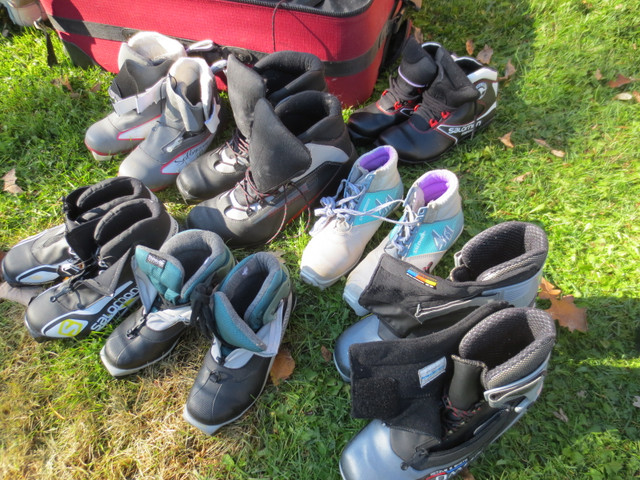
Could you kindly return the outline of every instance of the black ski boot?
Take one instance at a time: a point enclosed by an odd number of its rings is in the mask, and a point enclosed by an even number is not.
[[[539,397],[555,340],[555,325],[548,313],[532,308],[504,308],[504,302],[495,302],[484,306],[448,329],[420,338],[358,344],[351,347],[352,375],[352,415],[356,418],[376,418],[351,440],[341,455],[340,469],[343,480],[369,480],[373,479],[416,480],[454,477],[513,425]]]
[[[70,248],[66,238],[82,225],[89,224],[83,227],[83,232],[89,232],[106,213],[117,205],[133,199],[157,199],[141,181],[126,177],[115,177],[91,185],[78,188],[62,199],[65,223],[51,228],[24,240],[15,245],[5,256],[2,263],[2,275],[9,285],[17,287],[28,285],[40,285],[61,280],[63,278],[77,273],[74,264],[80,260],[75,252]]]
[[[178,190],[186,201],[197,202],[209,199],[231,188],[243,178],[249,161],[248,146],[256,102],[261,98],[266,98],[273,105],[293,94],[307,90],[326,91],[323,63],[316,56],[306,53],[287,51],[280,51],[269,55],[258,61],[252,68],[243,64],[232,55],[228,57],[226,74],[228,86],[228,93],[236,128],[231,140],[219,147],[202,155],[180,173],[177,179]]]
[[[437,75],[437,67],[434,58],[436,52],[443,47],[436,43],[426,43],[421,46],[414,37],[410,37],[406,44],[402,54],[402,61],[397,71],[397,76],[389,76],[389,86],[375,103],[366,106],[354,112],[349,118],[348,126],[351,137],[356,145],[365,145],[374,142],[382,132],[392,126],[407,120],[412,114],[420,102],[423,91]]]
[[[215,231],[231,246],[253,246],[267,243],[277,235],[285,225],[310,206],[326,191],[335,191],[340,180],[346,177],[357,156],[341,115],[341,106],[339,100],[331,94],[309,90],[289,97],[279,103],[274,109],[266,99],[257,101],[249,151],[250,165],[244,179],[232,189],[194,207],[190,212],[187,220],[189,227]]]
[[[438,71],[437,77],[423,93],[420,105],[407,121],[386,130],[380,134],[376,144],[395,146],[400,160],[409,163],[420,163],[434,161],[460,141],[471,137],[478,131],[487,126],[494,117],[497,100],[497,72],[468,57],[454,58],[444,49],[439,49],[435,55]]]
[[[133,271],[142,304],[139,309],[120,323],[109,336],[100,354],[103,363],[108,371],[115,377],[132,374],[168,356],[190,324],[192,295],[199,285],[212,288],[218,285],[235,264],[235,258],[217,234],[200,230],[187,230],[174,235],[157,250],[143,246],[137,246],[134,254]]]
[[[211,436],[221,427],[237,419],[253,405],[265,386],[272,365],[288,323],[294,305],[291,281],[287,269],[271,253],[259,252],[245,258],[235,266],[212,295],[195,299],[193,309],[194,321],[212,342],[190,392],[183,413],[185,420]]]
[[[101,330],[115,318],[129,310],[138,298],[139,292],[135,284],[130,259],[137,244],[159,249],[165,240],[177,233],[178,224],[167,212],[161,202],[145,199],[138,199],[119,204],[103,216],[95,226],[85,223],[68,235],[66,240],[82,262],[79,266],[79,272],[58,285],[50,288],[31,301],[25,313],[25,323],[30,334],[39,342],[56,338],[85,337],[93,331]]]

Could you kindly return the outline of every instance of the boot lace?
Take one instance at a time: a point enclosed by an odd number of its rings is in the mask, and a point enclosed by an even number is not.
[[[414,108],[414,114],[422,118],[428,123],[431,128],[435,128],[441,120],[447,119],[451,113],[450,111],[450,107],[427,94],[423,94],[421,103]]]
[[[377,214],[403,202],[400,199],[392,200],[380,204],[373,208],[366,211],[362,211],[356,210],[357,202],[366,192],[365,185],[354,184],[343,178],[335,196],[331,197],[324,197],[320,199],[321,208],[315,209],[314,214],[320,217],[314,226],[311,235],[321,230],[334,218],[342,225],[347,225],[353,217],[362,216],[368,216],[382,220],[388,220],[385,216]],[[343,198],[338,199],[343,192]]]
[[[225,149],[230,149],[233,153],[233,165],[245,167],[249,165],[249,141],[242,135],[238,129],[236,129],[233,134],[231,139],[226,142]]]
[[[142,328],[146,325],[148,317],[152,313],[160,318],[164,321],[170,323],[175,323],[176,319],[176,315],[168,313],[166,310],[176,306],[172,303],[167,301],[159,295],[156,299],[149,312],[144,312],[144,313],[135,325],[126,332],[127,337],[131,339],[139,335]],[[185,323],[189,324],[189,320],[180,319]]]
[[[213,291],[213,287],[203,284],[201,284],[196,287],[191,296],[191,304],[192,310],[190,319],[190,323],[195,326],[208,340],[213,340],[215,333],[215,321],[212,309],[210,306],[210,301]]]
[[[260,191],[255,184],[252,174],[251,169],[246,169],[244,177],[238,184],[239,187],[244,197],[247,209],[247,212],[257,209],[251,205],[264,203],[271,195],[260,192]]]
[[[55,303],[62,297],[70,293],[75,293],[77,300],[77,309],[84,309],[85,305],[82,303],[80,295],[77,290],[79,286],[85,283],[85,279],[97,275],[103,269],[108,268],[93,257],[87,263],[83,262],[79,259],[71,265],[62,266],[58,268],[58,274],[70,276],[64,285],[57,292],[50,296],[50,302]]]
[[[396,111],[404,107],[412,107],[416,106],[417,102],[414,98],[408,98],[400,93],[400,91],[397,85],[398,79],[390,75],[389,80],[389,88],[384,90],[382,93],[382,97],[388,97],[384,99],[393,103],[393,110]]]
[[[248,168],[242,181],[237,184],[237,188],[240,188],[246,204],[245,210],[248,215],[260,209],[262,205],[273,200],[275,194],[280,193],[284,193],[284,202],[283,215],[279,226],[273,236],[266,242],[267,244],[273,241],[285,227],[288,214],[288,199],[287,197],[289,188],[291,187],[298,191],[305,201],[305,208],[299,213],[301,214],[306,211],[308,213],[305,228],[306,232],[310,223],[310,204],[309,200],[295,182],[290,182],[286,183],[273,192],[269,193],[260,192],[253,180],[250,167]]]
[[[481,402],[479,402],[474,405],[468,410],[463,410],[453,406],[448,396],[443,396],[444,409],[442,417],[443,419],[444,428],[446,435],[450,435],[462,427],[480,410]]]

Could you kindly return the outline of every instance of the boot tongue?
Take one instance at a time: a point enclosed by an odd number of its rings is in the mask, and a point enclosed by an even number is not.
[[[184,283],[185,272],[183,267],[179,261],[174,257],[165,253],[143,246],[138,246],[135,251],[135,258],[138,269],[146,275],[151,283],[164,299],[174,304],[181,303],[181,290]]]
[[[232,55],[228,55],[227,68],[226,74],[229,88],[228,89],[229,100],[237,128],[245,138],[249,138],[254,120],[254,110],[258,99],[266,97],[266,89],[264,80],[257,72],[243,64]]]
[[[94,230],[101,217],[96,217],[91,220],[80,224],[74,224],[68,221],[66,222],[67,228],[65,237],[70,247],[73,251],[83,262],[87,262],[91,260],[97,252],[98,246],[94,237]]]
[[[232,347],[245,349],[254,352],[263,352],[267,346],[255,333],[257,330],[252,329],[244,319],[239,316],[229,298],[222,292],[219,291],[214,293],[213,301],[214,305],[214,315],[218,334],[221,338],[221,340]]]
[[[484,389],[481,384],[481,376],[486,367],[482,362],[466,359],[453,355],[452,359],[454,366],[454,372],[449,389],[448,396],[452,406],[457,409],[464,410],[468,410],[479,401],[482,399],[482,393]]]
[[[291,51],[280,51],[266,56],[255,64],[254,69],[265,79],[266,91],[266,96],[274,106],[285,98],[302,91],[311,90],[326,91],[326,84],[324,73],[324,66],[317,56],[308,53]]]
[[[202,90],[209,84],[202,77],[205,73],[201,69],[196,59],[186,58],[177,61],[171,69],[166,86],[167,100],[164,116],[166,124],[181,130],[183,128],[190,132],[199,132],[204,128],[205,115],[202,98],[209,93]]]
[[[432,57],[422,47],[415,38],[411,37],[407,42],[402,54],[402,61],[398,69],[398,76],[390,80],[389,94],[382,96],[380,103],[383,108],[390,108],[395,101],[405,101],[415,99],[419,96],[421,90],[428,86],[435,79],[438,72],[438,67]]]
[[[438,67],[433,59],[412,36],[408,41],[403,51],[403,58],[398,70],[398,81],[397,85],[401,92],[412,96],[417,94],[417,90],[425,87],[431,83],[436,77],[438,71]]]
[[[282,122],[270,104],[266,99],[259,99],[255,107],[255,127],[252,131],[251,141],[249,147],[249,155],[251,159],[250,174],[257,191],[261,194],[273,193],[277,189],[291,179],[299,175],[307,169],[311,163],[311,156],[309,151],[301,141]],[[236,199],[246,205],[245,195],[236,190]]]
[[[443,47],[436,52],[436,61],[439,66],[438,75],[429,88],[428,93],[431,97],[443,103],[452,108],[457,108],[463,104],[478,99],[479,93],[464,72],[455,62],[451,56]]]
[[[147,89],[166,76],[175,60],[168,59],[157,65],[140,64],[134,60],[126,60],[112,82],[111,89],[115,94],[121,98],[127,98],[143,92]]]
[[[410,207],[412,211],[416,212],[425,205],[425,199],[424,192],[419,184],[413,184],[406,196],[405,205]]]

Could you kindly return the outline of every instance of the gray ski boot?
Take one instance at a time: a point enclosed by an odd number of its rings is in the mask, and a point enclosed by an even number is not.
[[[479,306],[498,300],[505,300],[517,307],[522,307],[534,305],[549,247],[546,233],[539,226],[527,222],[509,221],[492,226],[471,239],[454,255],[455,267],[446,279],[427,273],[411,264],[384,253],[370,281],[358,300],[360,304],[375,314],[367,316],[344,331],[337,340],[334,351],[334,360],[341,377],[348,381],[349,375],[348,351],[351,344],[426,335],[450,325]]]
[[[121,162],[118,174],[138,178],[153,191],[160,190],[174,183],[181,170],[208,149],[220,123],[220,100],[213,73],[205,61],[200,58],[180,58],[172,65],[163,87],[166,97],[162,114],[145,140]]]
[[[118,58],[119,72],[115,77],[109,89],[113,110],[108,116],[89,127],[85,135],[85,144],[97,160],[108,160],[114,155],[131,151],[146,138],[162,111],[163,98],[162,85],[171,65],[179,58],[186,56],[185,49],[178,41],[155,32],[139,32],[121,46]]]
[[[554,322],[546,312],[532,308],[505,308],[505,302],[494,302],[480,308],[450,328],[425,337],[354,345],[351,349],[352,371],[352,415],[356,418],[376,418],[351,440],[341,455],[340,469],[343,480],[393,479],[398,480],[447,479],[454,477],[520,419],[540,395],[556,335]]]
[[[197,158],[209,147],[217,130],[220,120],[220,101],[212,70],[203,59],[187,57],[179,59],[172,65],[163,87],[166,99],[161,116],[146,139],[124,159],[120,166],[119,175],[131,176],[140,179],[153,191],[160,190],[174,183],[177,176],[184,167]]]

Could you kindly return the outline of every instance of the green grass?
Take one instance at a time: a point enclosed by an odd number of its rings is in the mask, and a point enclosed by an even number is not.
[[[561,328],[542,396],[526,416],[470,467],[475,479],[631,479],[640,477],[640,409],[632,404],[640,392],[640,303],[635,282],[640,278],[640,102],[615,100],[617,93],[640,91],[640,5],[637,1],[533,0],[529,2],[500,0],[432,0],[413,17],[426,39],[438,41],[462,56],[467,39],[472,39],[478,52],[486,43],[495,50],[490,64],[502,74],[509,59],[518,71],[500,84],[498,115],[490,127],[431,166],[400,168],[407,186],[427,168],[449,168],[460,177],[466,226],[456,248],[487,227],[506,220],[529,220],[546,228],[551,248],[544,275],[588,311],[589,331],[581,334]],[[35,344],[22,325],[24,306],[0,301],[0,477],[8,479],[339,479],[337,464],[342,448],[367,423],[350,417],[350,390],[320,353],[323,346],[330,349],[342,330],[357,320],[341,299],[343,281],[321,293],[299,281],[297,263],[308,239],[302,219],[265,249],[282,254],[292,273],[299,300],[284,340],[297,364],[291,378],[277,386],[269,384],[251,412],[209,438],[181,420],[182,407],[208,345],[194,333],[189,334],[170,358],[129,379],[115,380],[102,368],[98,353],[110,330],[81,341]],[[109,111],[107,88],[113,76],[97,69],[82,70],[71,65],[54,38],[60,65],[47,67],[44,37],[35,29],[12,30],[0,40],[0,176],[15,167],[22,194],[0,193],[0,250],[8,250],[16,241],[62,221],[59,198],[76,188],[117,174],[118,161],[95,163],[82,143],[85,129]],[[188,210],[173,188],[159,194],[176,218],[183,220]],[[613,89],[606,83],[620,74],[638,81]],[[561,159],[533,141],[537,138],[566,153]],[[448,255],[435,272],[445,276],[453,262]],[[506,148],[498,138],[511,131],[514,148]],[[563,410],[566,422],[553,415]],[[386,72],[377,88],[385,88]]]

